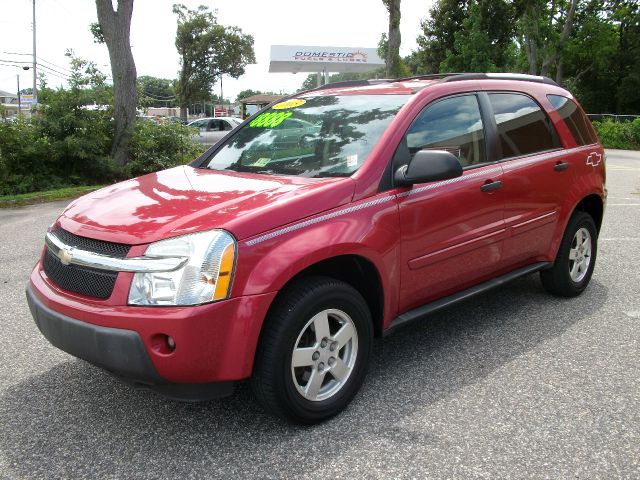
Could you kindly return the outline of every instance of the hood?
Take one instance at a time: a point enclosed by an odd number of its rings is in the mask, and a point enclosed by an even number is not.
[[[135,244],[149,243],[173,236],[216,228],[226,229],[240,240],[344,204],[351,200],[355,183],[349,178],[327,178],[315,179],[196,169],[189,166],[181,166],[129,180],[95,191],[76,200],[69,205],[58,220],[59,225],[74,234],[118,243]]]

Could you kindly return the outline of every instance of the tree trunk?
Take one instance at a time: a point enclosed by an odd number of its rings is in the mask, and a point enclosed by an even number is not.
[[[569,38],[573,29],[573,25],[575,13],[577,6],[578,0],[571,0],[570,6],[562,30],[560,38],[555,48],[549,48],[549,53],[545,55],[542,66],[541,75],[545,76],[548,75],[550,67],[554,64],[558,64],[561,55],[565,45]],[[560,72],[560,78],[562,81],[562,72]]]
[[[529,65],[529,69],[528,73],[532,75],[537,75],[538,49],[538,19],[536,13],[535,6],[531,5],[527,9],[523,17],[524,25],[524,37],[525,49]]]
[[[113,80],[115,129],[111,154],[117,164],[121,167],[130,161],[129,152],[129,147],[133,132],[136,115],[137,97],[136,81],[137,77],[135,63],[132,55],[129,37],[133,4],[133,0],[118,0],[116,12],[113,8],[112,0],[96,0],[98,21],[109,53]]]
[[[392,78],[400,75],[400,61],[399,50],[401,42],[400,24],[401,16],[400,5],[402,0],[382,0],[387,9],[389,14],[389,21],[388,40],[386,64],[386,73],[388,77]]]

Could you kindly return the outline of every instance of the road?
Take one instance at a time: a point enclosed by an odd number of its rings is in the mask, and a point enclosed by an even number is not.
[[[441,478],[640,478],[640,251],[640,152],[609,151],[608,158],[609,197],[594,277],[584,296],[568,300],[546,295],[536,274],[440,313],[376,343],[370,373],[360,394],[343,414],[325,424],[309,428],[293,427],[263,413],[245,385],[231,398],[199,404],[179,404],[145,391],[131,389],[101,371],[50,346],[35,327],[25,301],[24,288],[43,241],[43,233],[64,206],[63,202],[0,211],[0,478]]]

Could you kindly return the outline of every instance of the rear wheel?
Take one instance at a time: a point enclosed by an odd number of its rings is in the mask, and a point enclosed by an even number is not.
[[[543,285],[548,292],[559,296],[570,297],[578,295],[586,288],[591,278],[595,264],[597,249],[597,230],[593,218],[585,212],[577,211],[572,216],[568,224],[555,261],[552,268],[541,272],[541,277]]]
[[[325,277],[312,277],[300,281],[283,291],[267,320],[256,356],[252,386],[257,397],[264,406],[278,415],[296,423],[309,424],[320,422],[338,413],[349,403],[360,387],[366,374],[373,334],[370,314],[367,304],[359,293],[347,283]]]

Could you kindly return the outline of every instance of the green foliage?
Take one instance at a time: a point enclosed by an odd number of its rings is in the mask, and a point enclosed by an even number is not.
[[[418,49],[403,60],[413,75],[444,72],[518,72],[548,75],[573,92],[589,113],[640,114],[640,1],[630,0],[436,0],[427,18],[421,22],[422,33],[417,39]],[[380,46],[384,47],[384,37]]]
[[[380,68],[367,72],[359,73],[353,72],[337,73],[329,76],[328,83],[357,80],[365,80],[381,78],[385,78],[385,68]],[[317,87],[318,74],[314,73],[308,75],[298,91],[301,91],[313,89]]]
[[[132,160],[124,168],[125,176],[130,177],[145,174],[187,163],[193,160],[203,152],[205,147],[193,141],[191,137],[193,133],[192,129],[178,123],[170,122],[159,124],[149,121],[137,121],[131,145]]]
[[[636,118],[633,122],[614,122],[610,120],[606,120],[601,122],[593,122],[593,125],[603,146],[607,148],[635,150],[640,150],[640,118]]]
[[[470,1],[467,10],[467,17],[462,21],[462,25],[453,35],[453,47],[446,50],[445,56],[439,67],[440,72],[482,72],[511,71],[516,61],[516,51],[513,40],[514,32],[513,23],[514,11],[511,4],[503,0]],[[498,17],[501,21],[495,21]]]
[[[177,96],[174,87],[175,81],[151,76],[140,76],[137,78],[138,92],[138,97],[140,105],[146,107],[163,107],[169,104],[175,104]]]
[[[0,195],[13,195],[67,186],[80,185],[103,184],[132,175],[146,173],[193,160],[203,149],[191,139],[192,130],[173,123],[162,125],[140,120],[136,124],[131,154],[132,163],[120,169],[109,156],[114,133],[111,87],[105,83],[105,77],[94,64],[75,57],[69,52],[71,74],[68,88],[53,89],[42,87],[39,93],[38,113],[30,120],[21,118],[13,122],[0,122]]]
[[[245,34],[238,27],[218,25],[216,14],[203,5],[196,10],[187,9],[184,5],[175,4],[172,11],[178,16],[178,23],[175,44],[180,56],[181,69],[176,87],[181,107],[185,108],[189,103],[210,99],[210,93],[217,79],[224,74],[237,78],[245,72],[245,65],[256,62],[253,47],[253,36]]]
[[[412,63],[415,69],[415,73],[422,74],[439,73],[440,66],[447,56],[447,52],[453,52],[455,45],[455,32],[463,29],[463,23],[467,15],[469,0],[437,0],[429,13],[429,17],[421,22],[422,34],[418,36],[417,41],[419,48]]]
[[[262,94],[274,94],[271,92],[265,92],[258,90],[247,89],[238,93],[237,98],[236,96],[236,101],[239,101],[245,98],[247,98],[251,96]]]

